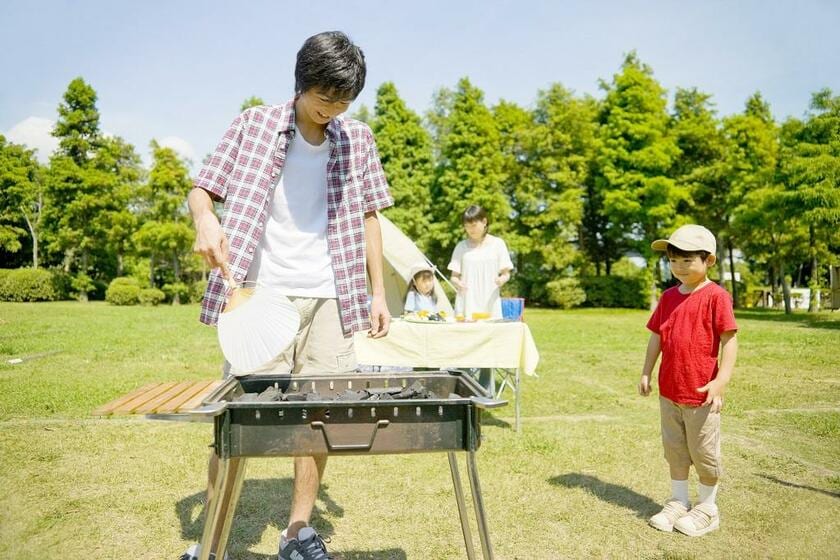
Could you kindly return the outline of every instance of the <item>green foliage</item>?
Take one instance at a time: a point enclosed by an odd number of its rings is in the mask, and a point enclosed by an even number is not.
[[[138,300],[141,305],[147,305],[156,306],[163,302],[166,298],[164,291],[154,288],[143,288],[139,291]]]
[[[33,265],[36,269],[38,265],[37,250],[37,240],[40,227],[43,198],[42,168],[36,159],[33,151],[7,141],[4,136],[0,134],[0,251],[11,253],[18,253],[24,245],[32,247]]]
[[[579,306],[586,301],[586,293],[582,287],[580,281],[576,278],[560,278],[547,283],[546,288],[548,295],[548,302],[554,306],[564,309],[568,309]]]
[[[649,240],[664,236],[674,228],[689,207],[691,193],[669,175],[679,152],[675,139],[670,133],[665,91],[654,78],[652,70],[632,52],[626,58],[620,72],[614,76],[611,83],[601,83],[606,95],[599,112],[599,143],[595,161],[596,172],[587,201],[591,205],[590,214],[601,215],[605,220],[591,222],[586,245],[590,259],[597,264],[603,261],[608,274],[611,262],[630,250],[635,250],[649,259],[653,259]]]
[[[242,103],[240,108],[240,112],[243,112],[248,109],[254,107],[264,105],[266,104],[264,100],[260,97],[256,96],[252,96],[245,99]]]
[[[503,102],[494,108],[494,114],[500,133],[505,175],[504,192],[510,204],[513,215],[506,240],[516,255],[517,281],[521,295],[532,301],[545,303],[545,279],[559,275],[575,264],[579,257],[576,244],[582,220],[582,186],[588,177],[590,160],[595,146],[594,101],[588,98],[578,99],[559,84],[539,93],[535,111],[528,111],[508,102]]]
[[[71,281],[70,284],[72,292],[78,295],[82,300],[86,300],[89,294],[96,289],[96,284],[92,278],[87,274],[83,272],[80,272],[71,277]]]
[[[191,287],[185,283],[178,282],[174,283],[165,284],[162,289],[168,300],[175,304],[184,303],[189,303],[191,300]]]
[[[101,135],[99,126],[100,116],[96,105],[97,95],[94,89],[79,76],[71,81],[63,97],[63,101],[58,107],[59,118],[52,135],[59,139],[59,150],[61,154],[70,158],[77,166],[84,167],[98,147],[101,140]]]
[[[60,257],[65,270],[83,273],[100,282],[112,276],[114,268],[119,269],[119,261],[127,251],[133,226],[131,217],[127,215],[142,172],[140,159],[132,145],[117,137],[104,138],[99,129],[99,114],[95,104],[96,95],[92,88],[79,78],[71,83],[59,108],[59,118],[53,134],[60,139],[59,149],[52,157],[46,179],[44,225],[48,248],[54,258]]]
[[[586,295],[586,305],[594,307],[647,309],[650,304],[650,289],[651,283],[649,277],[645,275],[634,277],[626,277],[614,276],[590,276],[581,278],[581,284]]]
[[[117,277],[110,283],[106,292],[106,301],[114,305],[135,305],[139,303],[141,290],[140,286],[136,279],[128,277]]]
[[[371,123],[380,157],[396,204],[383,212],[425,252],[430,242],[430,230],[431,186],[433,178],[432,152],[430,135],[422,126],[419,116],[409,109],[400,97],[393,83],[387,82],[378,88],[374,117]]]
[[[370,125],[373,118],[370,110],[367,105],[361,103],[351,116],[351,118]],[[381,89],[385,84],[379,88]]]
[[[483,92],[471,84],[467,78],[462,78],[459,82],[452,98],[452,107],[445,116],[444,132],[440,139],[440,155],[433,188],[433,198],[436,203],[432,210],[434,218],[431,226],[433,254],[438,262],[446,261],[457,243],[463,235],[460,218],[464,210],[471,204],[481,205],[488,213],[491,233],[504,237],[508,229],[510,206],[503,190],[504,180],[504,159],[500,151],[500,135],[492,114],[483,101]]]
[[[201,281],[193,282],[190,286],[190,302],[196,303],[200,303],[202,300],[207,287],[208,282],[205,280],[199,280]]]
[[[57,288],[53,273],[43,269],[21,268],[19,269],[0,269],[0,301],[26,302],[47,301],[54,301],[59,299],[61,294]]]

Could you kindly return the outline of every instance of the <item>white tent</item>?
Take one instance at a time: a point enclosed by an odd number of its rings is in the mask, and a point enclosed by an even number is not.
[[[446,279],[407,236],[388,219],[380,213],[379,217],[383,246],[384,273],[383,274],[387,305],[392,317],[398,317],[403,314],[405,301],[407,293],[410,270],[415,264],[424,263],[430,266],[436,272],[435,281],[435,293],[437,297],[438,309],[447,313],[450,317],[454,316],[453,309],[440,282],[440,278]]]

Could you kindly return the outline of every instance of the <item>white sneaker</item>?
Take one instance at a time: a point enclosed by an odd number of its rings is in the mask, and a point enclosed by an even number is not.
[[[674,528],[681,533],[694,537],[703,535],[719,528],[720,520],[719,510],[715,504],[699,503],[685,515],[679,518],[674,524]]]
[[[650,518],[649,523],[652,527],[665,532],[671,532],[674,528],[675,522],[684,516],[688,514],[689,510],[687,506],[675,498],[670,498],[665,504],[662,510]]]

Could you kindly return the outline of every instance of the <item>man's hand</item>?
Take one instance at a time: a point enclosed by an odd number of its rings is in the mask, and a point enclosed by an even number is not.
[[[722,386],[715,379],[705,385],[697,389],[697,392],[706,393],[706,398],[702,406],[711,405],[710,412],[715,413],[719,413],[723,406]]]
[[[638,386],[638,391],[640,395],[645,396],[649,396],[651,392],[650,374],[642,374]]]
[[[390,325],[391,319],[384,296],[374,296],[371,301],[370,318],[371,328],[368,335],[373,338],[382,338],[388,333]]]
[[[229,244],[227,239],[223,232],[219,222],[215,215],[209,212],[203,215],[196,223],[196,240],[193,248],[194,252],[201,254],[207,263],[212,268],[221,267],[224,271],[227,267],[228,260]]]

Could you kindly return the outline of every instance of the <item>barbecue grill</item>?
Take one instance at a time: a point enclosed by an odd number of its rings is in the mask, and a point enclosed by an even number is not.
[[[214,425],[214,450],[219,460],[219,469],[207,507],[199,560],[209,560],[211,553],[217,558],[223,558],[243,480],[247,458],[286,456],[383,454],[425,452],[447,452],[467,557],[474,560],[475,554],[455,451],[466,451],[470,485],[483,559],[493,559],[475,456],[480,445],[481,410],[507,405],[506,401],[485,398],[483,389],[469,376],[451,370],[426,372],[388,372],[335,375],[256,375],[229,378],[203,400],[202,406],[184,413],[148,415],[154,419],[212,421]],[[403,389],[420,384],[429,398],[359,400],[345,397],[352,390],[366,395],[398,392],[384,389]],[[257,396],[272,389],[283,400],[266,400]],[[343,393],[345,398],[335,400],[334,396]]]

